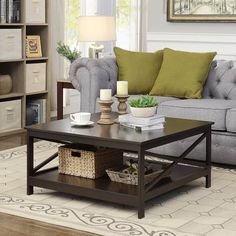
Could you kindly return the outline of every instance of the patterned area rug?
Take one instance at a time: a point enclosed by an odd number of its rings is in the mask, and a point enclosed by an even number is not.
[[[213,186],[209,189],[204,188],[204,178],[197,180],[188,185],[171,192],[149,202],[146,204],[145,218],[141,220],[137,219],[137,212],[134,208],[82,198],[49,190],[39,188],[35,188],[35,194],[30,196],[26,196],[26,146],[0,152],[0,212],[7,213],[80,230],[107,236],[128,235],[161,236],[189,236],[198,235],[217,236],[219,235],[236,236],[236,172],[232,170],[221,169],[217,168],[213,168]],[[58,144],[43,141],[35,144],[36,165],[53,153],[57,150]],[[50,166],[57,164],[58,160],[55,160]]]

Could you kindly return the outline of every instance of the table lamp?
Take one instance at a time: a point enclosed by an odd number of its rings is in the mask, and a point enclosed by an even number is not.
[[[104,46],[99,42],[110,41],[115,41],[116,39],[116,35],[115,18],[111,16],[80,16],[78,22],[79,27],[78,28],[78,41],[83,42],[93,42],[90,47],[89,50],[89,57],[92,58],[98,58],[98,54],[104,49]]]

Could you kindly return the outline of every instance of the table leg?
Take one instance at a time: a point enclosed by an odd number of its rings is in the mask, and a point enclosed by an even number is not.
[[[63,119],[63,84],[61,82],[57,82],[57,120]]]
[[[144,217],[144,210],[145,204],[144,197],[145,193],[144,176],[144,152],[141,147],[138,153],[138,218],[140,219]]]
[[[34,172],[33,167],[33,161],[34,157],[33,154],[34,156],[33,145],[34,145],[33,142],[34,138],[29,135],[29,133],[27,133],[27,195],[32,195],[33,193],[33,186],[30,185],[29,181],[29,177],[33,175]]]
[[[211,186],[211,144],[212,146],[211,141],[211,130],[209,130],[206,135],[206,165],[209,171],[207,176],[206,177],[206,188],[210,188]]]

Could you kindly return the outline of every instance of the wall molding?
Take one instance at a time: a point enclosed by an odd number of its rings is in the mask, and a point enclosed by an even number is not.
[[[217,51],[217,58],[222,59],[232,59],[236,60],[236,34],[216,34],[182,33],[155,32],[147,32],[147,51],[154,51],[166,47],[168,47],[179,50],[193,51],[197,51],[201,52],[206,51]]]

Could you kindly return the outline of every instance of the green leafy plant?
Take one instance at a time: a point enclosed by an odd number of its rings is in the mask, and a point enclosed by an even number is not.
[[[147,96],[149,95],[145,96],[141,96],[141,97],[137,99],[133,99],[129,100],[129,105],[132,107],[142,108],[149,107],[154,107],[158,105],[158,102],[155,97],[151,96]]]
[[[71,50],[69,46],[65,44],[60,41],[60,42],[57,43],[57,47],[56,49],[59,55],[63,56],[69,60],[70,62],[71,63],[81,56],[81,52],[79,51],[75,48],[73,49],[75,50]]]

